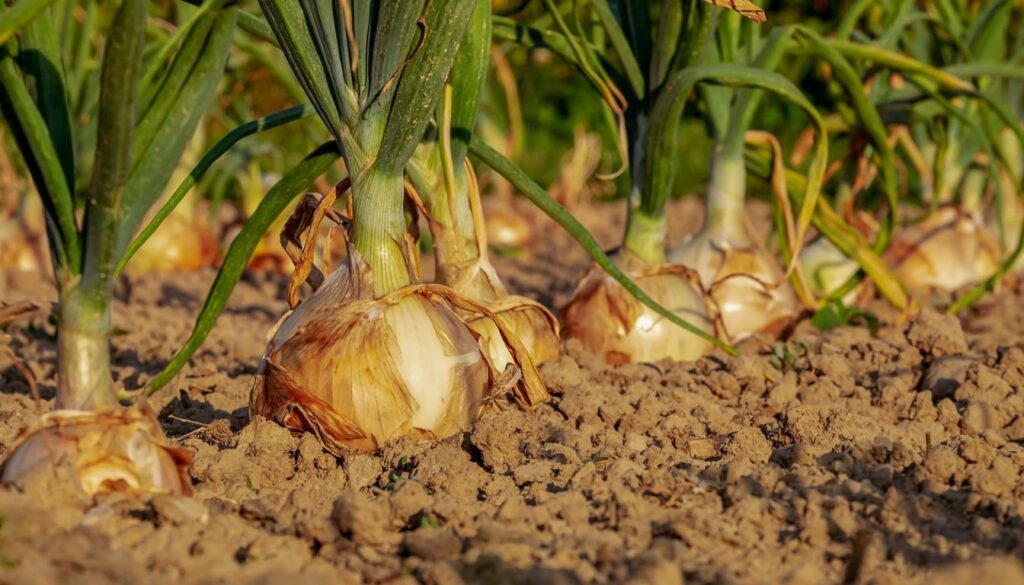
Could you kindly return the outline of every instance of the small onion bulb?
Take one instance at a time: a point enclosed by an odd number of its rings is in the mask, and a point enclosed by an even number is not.
[[[640,302],[600,268],[594,267],[581,280],[572,299],[562,312],[562,334],[565,339],[577,339],[589,350],[601,356],[606,363],[616,364],[658,361],[664,359],[692,361],[710,352],[713,345],[664,318]],[[678,266],[667,265],[646,270],[625,268],[627,273],[639,287],[657,302],[682,318],[709,332],[714,330],[701,290],[690,273]]]
[[[951,290],[979,282],[993,274],[1000,265],[998,246],[990,237],[977,219],[954,206],[943,206],[923,221],[909,226],[894,237],[887,256],[898,278],[911,290],[922,291],[931,288]]]
[[[777,260],[761,248],[753,244],[749,237],[740,232],[729,237],[715,237],[713,230],[705,230],[691,237],[670,253],[669,260],[685,266],[698,273],[702,286],[708,291],[710,303],[716,308],[723,337],[735,343],[759,332],[778,337],[799,314],[801,307],[791,286],[785,278]]]

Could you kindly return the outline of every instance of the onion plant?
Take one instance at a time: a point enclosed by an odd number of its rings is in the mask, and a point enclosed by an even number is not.
[[[666,253],[666,219],[664,210],[681,153],[678,137],[684,108],[697,84],[764,90],[778,94],[805,111],[820,130],[811,171],[812,179],[803,197],[799,221],[793,223],[792,239],[801,241],[814,208],[827,154],[827,139],[820,116],[799,90],[783,77],[765,68],[742,66],[731,63],[708,64],[709,47],[721,9],[697,3],[631,3],[594,1],[591,12],[571,11],[572,25],[565,20],[554,1],[546,4],[556,30],[539,31],[528,25],[509,23],[507,36],[551,47],[576,66],[588,78],[620,121],[621,150],[631,174],[626,233],[616,259],[638,278],[639,284],[676,311],[704,324],[690,329],[698,336],[686,336],[658,316],[644,311],[626,292],[594,270],[581,281],[575,298],[562,313],[566,336],[580,339],[609,362],[657,360],[662,358],[693,359],[709,351],[709,332],[729,337],[722,318],[734,307],[734,300],[715,299],[714,291],[695,268],[670,263]],[[728,169],[719,172],[719,182],[738,181],[742,200],[742,161],[733,156]],[[710,213],[709,225],[741,224],[743,213],[741,206],[727,215]],[[586,17],[598,19],[605,43],[587,34]],[[777,269],[767,287],[786,286],[782,270]],[[746,128],[736,129],[740,158]],[[777,59],[778,50],[770,49],[761,59]],[[759,95],[742,90],[744,104]],[[781,40],[765,46],[782,47]]]
[[[864,32],[856,28],[869,3],[858,2],[837,29],[837,39],[827,41],[830,48],[855,64],[854,76],[864,77],[872,67],[871,100],[893,122],[889,134],[917,180],[908,183],[917,189],[900,194],[903,215],[912,217],[911,202],[918,202],[918,217],[897,232],[887,255],[897,274],[911,288],[918,291],[932,287],[952,289],[980,281],[979,285],[950,308],[955,311],[978,298],[996,284],[1021,251],[1003,238],[1003,253],[999,254],[990,234],[998,229],[985,226],[982,218],[985,193],[995,197],[1005,212],[997,215],[1013,219],[1012,210],[1020,194],[1015,154],[1024,134],[1011,112],[1013,79],[1021,77],[1020,63],[1013,65],[1014,29],[1020,13],[1008,2],[993,2],[969,16],[951,3],[920,8],[908,3],[891,6],[884,30]],[[877,39],[870,45],[847,39],[855,33],[861,38],[871,33]],[[946,65],[942,69],[926,64],[937,58]],[[1011,241],[1021,242],[1015,233]]]
[[[476,176],[467,155],[489,66],[491,39],[490,3],[479,1],[458,52],[435,117],[435,130],[419,147],[407,166],[410,181],[425,206],[423,211],[429,224],[435,255],[436,281],[464,296],[491,309],[523,343],[535,364],[559,355],[558,322],[549,310],[535,301],[521,296],[509,294],[489,258],[488,239]],[[482,336],[497,367],[500,371],[511,361],[500,335],[489,319],[469,314],[466,322]]]
[[[281,320],[271,340],[250,400],[251,413],[266,416],[291,429],[316,433],[328,449],[339,454],[350,448],[373,449],[394,436],[440,438],[467,428],[494,399],[510,394],[523,406],[532,407],[546,398],[546,391],[523,344],[492,311],[445,286],[419,282],[414,244],[407,229],[405,172],[441,100],[453,63],[478,5],[477,1],[288,2],[264,0],[260,3],[269,24],[310,102],[331,135],[350,175],[342,187],[351,189],[352,213],[348,262],[330,274],[314,293]],[[499,369],[486,345],[467,325],[466,314],[489,320],[511,361]],[[338,193],[328,193],[320,202],[307,230],[311,240]]]
[[[19,20],[20,28],[2,31],[6,41],[0,49],[0,100],[4,116],[43,204],[50,253],[59,299],[56,410],[21,435],[17,443],[5,455],[2,480],[20,483],[50,477],[52,463],[68,467],[81,487],[89,493],[108,490],[190,492],[186,474],[188,454],[167,444],[153,413],[141,403],[128,410],[119,407],[110,367],[111,303],[117,267],[147,212],[163,192],[218,85],[235,26],[237,11],[222,0],[205,3],[166,40],[147,44],[148,1],[125,0],[116,8],[105,37],[95,110],[89,118],[96,125],[82,127],[70,115],[75,86],[84,76],[81,68],[67,61],[58,38],[58,23],[75,23],[45,2],[22,2],[4,11],[2,21],[32,9],[37,18]],[[78,173],[84,150],[92,153],[89,174]],[[95,5],[80,27],[95,27]],[[94,128],[94,143],[83,149],[83,131],[89,137]],[[73,30],[62,30],[62,38],[76,38]]]

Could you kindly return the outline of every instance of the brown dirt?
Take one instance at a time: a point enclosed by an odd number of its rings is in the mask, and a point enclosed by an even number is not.
[[[890,316],[876,338],[856,327],[820,334],[804,322],[772,360],[771,344],[748,343],[744,357],[608,367],[569,342],[564,357],[540,368],[554,398],[531,416],[512,408],[486,418],[470,433],[433,444],[398,441],[375,456],[357,454],[338,462],[310,436],[295,437],[267,420],[248,421],[246,400],[266,332],[285,308],[278,279],[254,276],[241,284],[215,332],[184,373],[152,401],[169,436],[195,453],[193,499],[104,497],[86,507],[55,484],[51,493],[23,493],[0,487],[0,583],[281,583],[511,583],[901,583],[1024,582],[1024,310],[1024,294],[1004,291],[962,322],[928,310],[902,325]],[[146,382],[185,338],[212,274],[132,280],[130,303],[118,302],[114,345],[117,381],[132,389]],[[41,322],[35,330],[13,328],[11,346],[39,377],[42,403],[36,404],[17,369],[0,361],[0,454],[7,449],[18,429],[51,405],[56,350]],[[587,259],[542,219],[534,252],[497,261],[514,290],[556,305],[566,300]],[[53,298],[44,282],[7,273],[0,275],[0,300]],[[584,217],[610,245],[617,231],[584,212]]]

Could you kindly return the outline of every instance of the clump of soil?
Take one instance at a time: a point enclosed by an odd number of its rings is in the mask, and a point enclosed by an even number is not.
[[[0,583],[184,583],[511,583],[899,583],[1024,582],[1024,350],[1020,345],[1024,297],[1004,290],[962,321],[927,309],[906,323],[890,317],[875,337],[860,327],[819,333],[804,322],[785,344],[749,343],[742,357],[709,356],[696,362],[607,366],[570,341],[563,357],[540,368],[554,398],[531,415],[512,408],[486,417],[469,433],[432,444],[404,440],[388,444],[378,455],[329,456],[311,435],[295,436],[267,420],[248,420],[247,396],[267,332],[285,308],[278,279],[253,275],[240,285],[219,325],[187,370],[152,401],[169,436],[194,452],[195,498],[158,497],[145,501],[110,495],[85,506],[56,481],[50,493],[20,493],[13,487],[0,488]],[[115,309],[114,352],[118,382],[135,389],[155,374],[187,336],[212,274],[134,280]],[[11,347],[40,379],[40,403],[12,364],[0,363],[0,454],[23,425],[52,405],[55,359],[52,326],[41,322],[9,329]],[[515,290],[559,305],[572,293],[572,276],[586,269],[587,258],[545,223],[547,233],[533,254],[500,259],[499,268]],[[44,281],[4,273],[0,300],[53,297]]]

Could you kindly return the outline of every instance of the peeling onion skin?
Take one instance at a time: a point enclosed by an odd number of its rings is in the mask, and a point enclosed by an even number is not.
[[[113,408],[93,412],[69,410],[58,410],[45,414],[38,423],[22,431],[0,465],[0,479],[2,483],[30,487],[34,482],[52,482],[57,465],[71,470],[83,492],[92,497],[101,493],[121,492],[136,495],[170,494],[175,495],[191,495],[193,489],[187,472],[193,458],[188,450],[171,445],[164,436],[154,413],[149,407],[137,405],[127,409]]]
[[[560,354],[559,324],[557,320],[545,307],[527,298],[515,295],[510,295],[490,304],[490,308],[498,317],[518,338],[522,342],[534,364],[538,364],[558,358]],[[483,317],[466,319],[469,327],[479,335],[488,354],[498,371],[502,371],[513,360],[494,323]]]
[[[608,364],[655,362],[664,359],[692,361],[711,352],[712,344],[668,321],[641,303],[599,267],[594,267],[581,279],[573,298],[562,311],[562,335],[564,339],[577,339],[590,351],[601,356]],[[646,270],[624,269],[637,285],[661,305],[709,333],[714,330],[701,290],[682,267],[668,265]]]
[[[777,260],[761,248],[757,247],[744,234],[718,238],[706,231],[691,237],[670,253],[669,260],[696,271],[719,318],[720,335],[730,342],[735,343],[756,334],[765,334],[777,338],[799,317],[801,306],[789,282],[785,278]]]
[[[886,256],[896,275],[911,291],[923,292],[931,288],[950,291],[980,282],[993,274],[1000,265],[999,249],[978,220],[954,206],[943,206],[923,221],[909,226],[896,234]]]
[[[341,457],[349,450],[374,451],[390,440],[402,437],[434,441],[470,429],[491,399],[512,390],[499,382],[505,368],[498,369],[460,312],[476,306],[442,285],[410,285],[378,299],[368,295],[368,271],[356,254],[349,257],[360,267],[354,277],[350,265],[330,273],[323,286],[282,320],[272,336],[250,397],[250,413],[267,417],[294,432],[313,432],[330,452]],[[522,344],[515,341],[508,353],[520,373],[509,385],[523,384],[515,399],[529,409],[548,397]],[[503,324],[498,336],[507,339],[508,331]]]
[[[560,354],[559,324],[557,318],[543,305],[525,297],[508,294],[495,270],[486,257],[480,257],[465,265],[441,266],[439,270],[440,282],[448,284],[458,293],[486,306],[516,335],[526,348],[533,363],[538,364],[557,358]],[[498,370],[502,371],[511,358],[506,346],[494,324],[488,319],[479,315],[464,315],[469,326],[482,337],[482,343]]]

